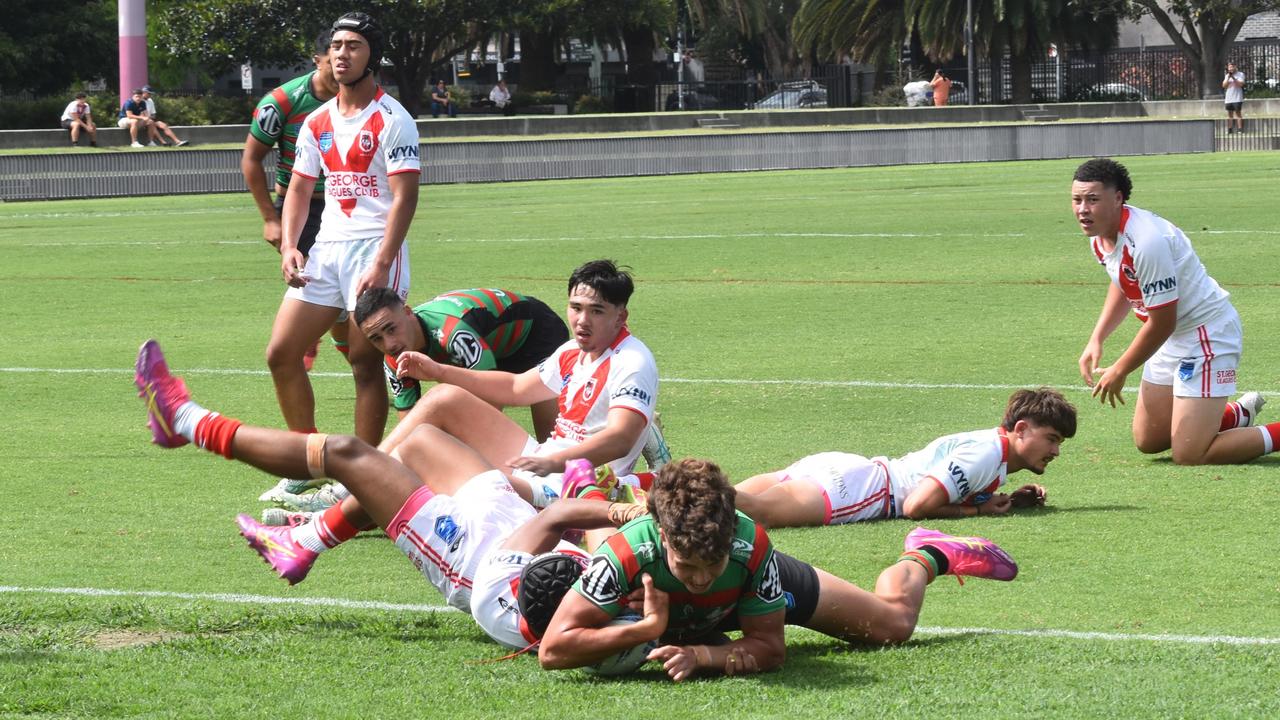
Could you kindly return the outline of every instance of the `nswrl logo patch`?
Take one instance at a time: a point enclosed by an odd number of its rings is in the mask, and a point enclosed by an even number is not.
[[[1194,374],[1195,368],[1195,363],[1190,360],[1182,360],[1179,366],[1178,373],[1180,379],[1185,382],[1191,380]]]

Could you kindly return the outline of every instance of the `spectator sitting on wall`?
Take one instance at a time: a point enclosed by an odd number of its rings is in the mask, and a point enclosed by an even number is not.
[[[150,133],[151,121],[147,114],[146,105],[141,89],[134,89],[130,98],[123,103],[119,115],[118,126],[129,130],[132,148],[141,148],[145,146],[139,141],[139,130]]]
[[[449,92],[443,79],[436,82],[431,92],[431,109],[433,118],[438,118],[442,112],[447,112],[448,117],[456,117],[456,107],[451,101]]]
[[[489,95],[489,101],[493,106],[504,110],[505,114],[510,114],[513,109],[511,102],[511,94],[504,79],[499,79],[497,83],[492,89]]]
[[[74,100],[67,105],[61,117],[61,127],[70,131],[71,145],[78,147],[79,143],[79,135],[82,129],[89,134],[91,146],[97,147],[96,132],[96,126],[92,118],[90,106],[86,100],[87,96],[83,91],[77,93]]]
[[[184,140],[179,140],[167,124],[159,120],[155,102],[153,98],[154,91],[149,85],[145,85],[141,88],[143,97],[147,110],[147,114],[152,122],[148,130],[151,138],[151,144],[157,144],[167,146],[171,144],[180,148],[188,143]],[[166,142],[162,134],[167,136],[171,142]]]

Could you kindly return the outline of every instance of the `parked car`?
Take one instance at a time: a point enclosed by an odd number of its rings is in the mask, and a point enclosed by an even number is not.
[[[813,80],[781,83],[776,91],[758,101],[748,105],[748,109],[784,109],[807,108],[827,108],[827,89]]]
[[[718,109],[720,105],[720,98],[703,92],[692,90],[685,90],[682,94],[684,102],[683,110],[705,110]],[[673,91],[665,98],[664,107],[666,111],[675,111],[680,109],[677,93]]]
[[[1123,83],[1102,83],[1088,87],[1086,98],[1097,101],[1146,101],[1145,93],[1131,85]]]

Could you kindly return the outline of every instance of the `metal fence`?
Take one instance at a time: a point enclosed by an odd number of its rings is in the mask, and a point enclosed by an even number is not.
[[[479,142],[438,142],[425,146],[423,184],[610,177],[787,169],[825,168],[1213,151],[1213,120],[992,125],[829,131]],[[53,199],[244,191],[237,150],[184,152],[23,155],[0,156],[0,200]]]
[[[1280,118],[1251,118],[1245,117],[1243,132],[1228,132],[1228,123],[1225,119],[1214,121],[1214,151],[1226,151],[1280,150]],[[1233,123],[1230,129],[1234,129]]]

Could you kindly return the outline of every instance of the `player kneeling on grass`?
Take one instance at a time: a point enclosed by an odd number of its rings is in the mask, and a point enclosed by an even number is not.
[[[1265,401],[1256,391],[1243,394],[1237,402],[1227,403],[1236,390],[1236,373],[1242,349],[1242,325],[1228,295],[1208,273],[1183,231],[1155,214],[1128,204],[1133,185],[1126,167],[1112,160],[1098,157],[1077,167],[1071,187],[1072,211],[1111,281],[1100,315],[1078,363],[1080,373],[1099,401],[1116,406],[1129,374],[1142,365],[1142,376],[1131,430],[1136,445],[1142,453],[1159,453],[1171,449],[1173,462],[1182,465],[1243,463],[1280,449],[1280,422],[1249,429]],[[1125,351],[1108,366],[1103,368],[1103,343],[1122,323],[1129,307],[1143,324]]]
[[[1020,390],[1011,395],[1000,427],[939,437],[923,449],[892,460],[885,457],[866,458],[852,453],[828,452],[805,457],[784,469],[751,477],[737,485],[737,508],[768,527],[834,525],[884,518],[947,518],[1006,513],[1011,509],[1044,505],[1046,490],[1038,484],[1027,484],[1009,494],[996,492],[1012,473],[1026,469],[1039,476],[1058,455],[1062,441],[1075,435],[1077,423],[1076,409],[1055,389]]]
[[[171,375],[158,345],[150,340],[139,351],[135,381],[147,405],[153,442],[169,449],[193,442],[199,447],[274,474],[337,478],[354,495],[295,528],[266,528],[244,514],[237,518],[241,534],[269,565],[292,585],[305,579],[319,554],[354,536],[360,528],[378,524],[452,606],[469,613],[493,639],[509,647],[524,647],[535,641],[518,611],[516,594],[521,570],[537,553],[561,552],[581,569],[587,560],[584,552],[559,538],[567,529],[617,527],[639,514],[641,508],[592,500],[561,500],[540,514],[519,497],[510,480],[457,439],[434,427],[422,426],[401,444],[393,457],[352,436],[304,434],[248,426],[193,403],[182,379]],[[595,479],[588,463],[570,463],[569,486],[584,489]]]
[[[535,629],[545,623],[538,656],[544,669],[562,669],[591,666],[632,647],[655,641],[659,644],[647,657],[660,662],[671,679],[681,682],[699,672],[737,674],[767,671],[784,664],[784,624],[800,625],[846,641],[884,644],[905,642],[914,632],[927,584],[943,573],[1011,581],[1017,574],[1016,563],[995,544],[982,538],[956,538],[919,527],[907,536],[902,558],[879,575],[874,594],[774,550],[764,528],[734,509],[734,489],[717,466],[704,460],[686,459],[664,465],[647,498],[649,514],[629,522],[599,548],[580,578],[573,567],[561,564],[568,576],[557,579],[527,573],[520,586],[522,608],[556,608],[549,620],[526,611],[526,619]],[[643,608],[643,617],[632,623],[611,623],[630,606]],[[729,642],[721,633],[741,630],[741,638]]]

